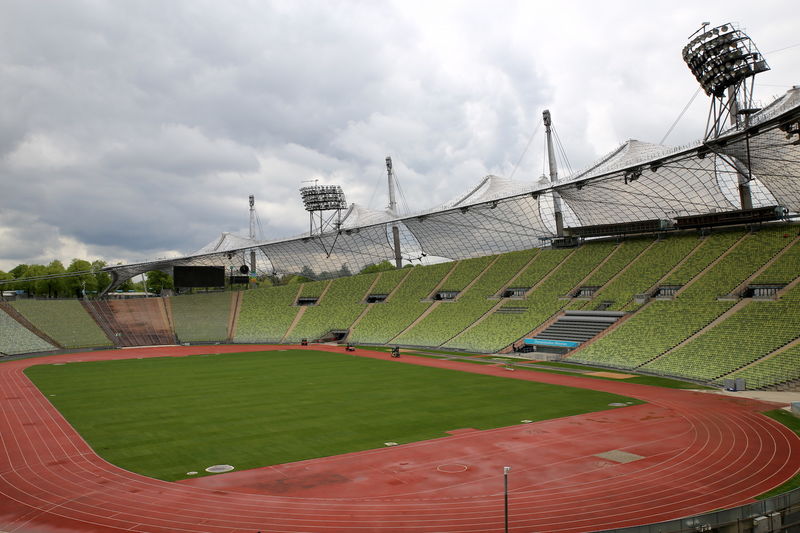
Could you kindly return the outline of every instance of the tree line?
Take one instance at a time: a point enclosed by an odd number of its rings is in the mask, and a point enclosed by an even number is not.
[[[0,285],[1,291],[21,291],[29,297],[48,298],[94,298],[111,284],[111,275],[101,270],[108,264],[102,260],[89,261],[76,258],[66,268],[60,260],[54,260],[47,265],[35,264],[21,264],[6,272],[0,271],[0,280],[21,280]],[[345,263],[338,271],[316,273],[307,266],[297,274],[288,274],[281,276],[259,276],[258,286],[283,285],[353,275]],[[164,289],[174,289],[172,276],[161,271],[150,271],[145,274],[145,281],[127,280],[116,290],[126,292],[131,291],[161,294]],[[387,260],[362,268],[359,273],[371,273],[395,269],[394,265]],[[29,278],[70,274],[75,275],[25,281]]]
[[[6,272],[0,270],[0,280],[21,280],[13,283],[3,283],[0,287],[3,291],[21,291],[29,297],[49,298],[94,297],[110,285],[111,275],[101,270],[108,264],[101,260],[90,261],[74,258],[66,268],[60,260],[54,260],[47,265],[35,264],[20,264]],[[129,280],[123,283],[118,289],[124,291],[144,291],[146,283],[148,292],[160,294],[163,289],[172,288],[172,276],[159,271],[146,273],[146,282]],[[73,275],[26,281],[27,278],[68,275],[73,273]]]

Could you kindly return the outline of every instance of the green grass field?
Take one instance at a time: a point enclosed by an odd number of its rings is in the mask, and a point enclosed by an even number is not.
[[[449,430],[464,428],[486,429],[518,424],[522,419],[542,420],[608,409],[611,402],[642,402],[606,393],[426,367],[341,354],[298,350],[139,359],[31,366],[25,372],[101,457],[123,468],[159,479],[174,480],[190,477],[185,473],[217,464],[232,464],[237,470],[384,447],[385,442],[405,443],[446,436]]]
[[[767,416],[777,421],[786,426],[800,436],[800,420],[792,414],[782,409],[778,409],[763,413]],[[800,487],[800,472],[781,485],[767,492],[756,497],[758,499],[764,499],[796,489]]]

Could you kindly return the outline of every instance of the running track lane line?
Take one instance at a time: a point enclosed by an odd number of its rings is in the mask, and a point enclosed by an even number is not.
[[[29,365],[57,362],[287,349],[283,346],[215,346],[211,347],[169,347],[72,354],[0,363],[0,530],[49,533],[56,531],[94,532],[127,530],[144,532],[367,531],[502,531],[503,521],[499,465],[512,464],[510,503],[512,531],[589,531],[664,520],[743,503],[792,476],[800,467],[800,438],[758,412],[772,405],[697,393],[561,375],[518,371],[511,373],[498,368],[404,355],[397,363],[440,367],[491,375],[588,388],[640,398],[652,405],[652,414],[622,421],[619,415],[634,408],[584,415],[575,434],[569,418],[462,435],[396,447],[237,473],[201,478],[195,482],[234,483],[231,488],[162,482],[127,472],[99,458],[21,372]],[[300,494],[277,495],[236,488],[248,474],[258,481],[266,471],[281,475],[305,469],[340,469],[344,477],[354,468],[364,468],[375,482],[409,478],[410,491],[379,496],[353,483],[345,498],[335,485],[312,496]],[[413,480],[426,474],[440,462],[460,459],[474,464],[474,477],[431,488]],[[592,445],[605,442],[614,449],[642,451],[645,459],[623,465],[605,465],[591,454]],[[401,457],[414,467],[392,474],[386,465],[396,465]],[[559,457],[553,470],[536,458],[540,456]],[[356,351],[359,356],[390,359],[387,353]],[[315,346],[308,349],[341,352],[343,348]]]

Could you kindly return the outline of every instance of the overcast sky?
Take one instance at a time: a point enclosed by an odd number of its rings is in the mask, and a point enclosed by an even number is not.
[[[68,262],[74,257],[132,262],[192,252],[226,231],[248,234],[248,195],[253,193],[266,240],[304,232],[308,224],[297,190],[305,179],[342,185],[349,201],[380,209],[386,206],[384,156],[390,155],[411,211],[431,207],[453,198],[489,173],[534,182],[543,170],[541,112],[548,107],[572,168],[578,171],[629,138],[658,143],[698,88],[681,57],[681,49],[701,22],[739,22],[766,57],[773,70],[758,77],[757,97],[766,102],[800,82],[800,12],[795,1],[646,2],[420,1],[156,1],[0,0],[0,269],[7,270],[20,263]],[[664,143],[683,144],[702,136],[709,99],[702,93]],[[514,170],[535,130],[529,150]]]

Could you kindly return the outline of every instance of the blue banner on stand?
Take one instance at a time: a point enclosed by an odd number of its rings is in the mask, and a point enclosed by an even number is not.
[[[558,347],[573,348],[577,347],[581,344],[579,342],[569,341],[552,340],[548,339],[542,339],[527,338],[523,341],[527,345],[550,346]]]

